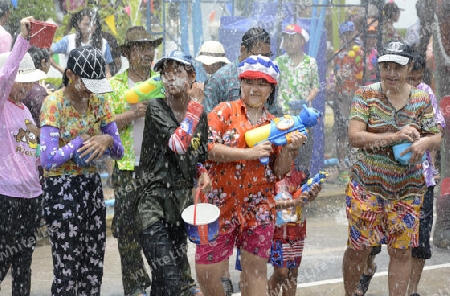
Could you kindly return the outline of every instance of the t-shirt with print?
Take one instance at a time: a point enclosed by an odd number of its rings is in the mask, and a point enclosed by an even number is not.
[[[356,93],[352,103],[350,119],[364,122],[367,126],[367,131],[373,133],[384,133],[389,132],[394,133],[409,125],[415,128],[420,132],[421,136],[440,133],[434,121],[433,108],[428,95],[422,91],[415,88],[411,89],[410,95],[404,107],[398,110],[393,106],[381,88],[380,82],[360,88]],[[365,190],[382,199],[395,200],[406,200],[413,199],[424,194],[426,189],[422,168],[422,164],[410,165],[403,165],[395,160],[392,149],[393,145],[384,145],[380,144],[374,149],[360,149],[357,159],[352,168],[352,178],[364,186]]]
[[[280,72],[280,77],[278,85],[278,91],[277,104],[281,109],[283,114],[298,115],[302,108],[301,106],[305,103],[311,89],[315,88],[319,89],[319,76],[317,63],[315,59],[308,55],[304,54],[303,59],[299,64],[295,65],[287,54],[283,54],[275,59],[278,64]]]
[[[219,220],[222,232],[226,233],[234,226],[239,225],[244,228],[273,223],[274,213],[274,190],[276,178],[273,171],[274,160],[282,148],[275,146],[268,165],[261,164],[260,160],[245,160],[229,162],[218,162],[208,161],[209,172],[212,183],[212,192],[209,193],[206,201],[219,207],[221,212]],[[248,118],[244,102],[241,99],[237,101],[220,103],[208,115],[209,130],[208,135],[208,147],[209,151],[218,143],[234,148],[248,148],[245,139],[245,132],[268,123],[275,117],[266,110],[256,124],[252,125]]]
[[[171,109],[166,103],[164,99],[156,98],[148,102],[145,123],[139,168],[137,170],[138,183],[140,187],[139,192],[138,212],[139,224],[144,229],[161,220],[167,223],[178,225],[183,222],[181,218],[181,212],[192,203],[192,190],[196,177],[198,163],[204,163],[207,158],[207,131],[208,125],[206,113],[203,112],[193,134],[188,150],[185,154],[178,154],[169,149],[169,139],[180,125]]]
[[[101,132],[101,128],[114,121],[114,118],[108,101],[102,96],[92,95],[89,99],[89,105],[85,114],[81,114],[71,105],[69,100],[65,98],[63,90],[58,90],[47,97],[42,106],[40,118],[41,122],[41,126],[51,126],[59,129],[60,137],[59,147],[66,145],[73,139],[80,135],[87,134],[91,136],[97,135]],[[96,168],[91,166],[85,167],[80,167],[76,165],[74,161],[70,160],[58,167],[45,171],[45,176],[78,175],[92,172],[96,172]],[[43,146],[41,150],[47,148]]]

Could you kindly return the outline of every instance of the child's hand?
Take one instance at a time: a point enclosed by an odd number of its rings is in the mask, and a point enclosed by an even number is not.
[[[247,159],[253,160],[258,159],[262,157],[270,157],[270,154],[272,150],[272,145],[269,141],[265,141],[263,142],[258,144],[253,147],[248,149],[249,153],[249,158]]]
[[[29,35],[31,28],[31,22],[34,18],[31,16],[30,16],[23,18],[20,22],[20,35],[25,39],[26,39],[30,36]]]
[[[211,191],[212,187],[212,185],[208,172],[202,172],[199,177],[197,182],[198,186],[202,193],[206,193]]]
[[[310,192],[308,201],[314,201],[317,196],[321,190],[321,185],[320,185],[316,183],[317,184],[312,185]]]

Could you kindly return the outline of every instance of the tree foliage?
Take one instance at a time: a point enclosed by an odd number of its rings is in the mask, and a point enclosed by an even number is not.
[[[9,19],[8,23],[6,25],[8,31],[15,37],[20,33],[20,27],[19,23],[21,19],[27,16],[34,16],[34,19],[44,21],[50,18],[55,19],[56,15],[55,8],[53,0],[35,0],[31,1],[23,0],[18,0],[17,8],[12,8]]]

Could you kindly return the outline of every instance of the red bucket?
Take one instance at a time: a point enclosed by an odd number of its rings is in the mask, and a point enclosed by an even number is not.
[[[31,21],[30,40],[30,44],[37,47],[42,48],[50,48],[53,41],[53,38],[57,28],[57,26],[53,24],[34,20]]]

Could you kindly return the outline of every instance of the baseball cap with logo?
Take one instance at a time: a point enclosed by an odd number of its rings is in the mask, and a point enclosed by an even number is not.
[[[394,42],[390,42],[386,44],[380,52],[378,59],[378,63],[383,62],[394,62],[403,66],[407,64],[414,56],[414,52],[412,48],[407,44],[403,42],[395,41]]]
[[[300,34],[305,40],[305,42],[308,42],[310,38],[310,37],[307,31],[299,26],[298,24],[290,24],[286,26],[286,27],[283,31],[283,33],[288,34]]]
[[[32,58],[30,54],[26,53],[21,61],[19,65],[18,71],[16,75],[15,82],[35,82],[48,77],[46,75],[42,70],[36,69]],[[2,68],[10,55],[10,52],[0,54],[0,68]]]
[[[72,70],[74,74],[80,76],[87,89],[93,93],[98,94],[112,92],[112,89],[106,77],[105,68],[106,68],[106,64],[101,52],[97,49],[89,45],[76,48],[70,51],[66,68]]]
[[[162,70],[165,63],[170,60],[176,61],[180,63],[185,65],[189,65],[193,66],[192,62],[192,58],[191,55],[187,54],[182,51],[178,50],[174,50],[167,55],[163,58],[158,61],[154,66],[154,71],[159,72]]]

